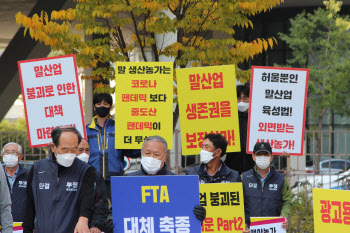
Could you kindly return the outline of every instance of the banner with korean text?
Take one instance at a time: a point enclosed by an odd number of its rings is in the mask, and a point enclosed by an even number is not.
[[[271,145],[273,154],[280,155],[284,150],[291,155],[303,155],[304,135],[308,84],[308,79],[309,69],[266,67],[252,66],[249,115],[248,125],[247,146],[247,153],[252,155],[254,146],[258,142],[267,142]]]
[[[349,201],[350,191],[348,190],[339,190],[325,189],[313,188],[312,192],[313,194],[313,205],[314,225],[314,229],[315,233],[346,232],[350,232],[350,199]]]
[[[250,229],[250,233],[286,233],[286,231],[283,227],[282,229],[282,223],[286,221],[287,220],[283,217],[251,217],[250,220],[251,220]]]
[[[199,154],[205,135],[209,133],[221,133],[228,141],[227,152],[231,152],[240,151],[240,142],[238,116],[236,86],[235,65],[227,65],[225,66],[218,66],[182,69],[177,69],[176,72],[178,92],[179,111],[180,117],[181,133],[182,155],[188,155]]]
[[[195,206],[199,204],[199,193],[198,176],[177,176],[161,176],[111,177],[112,204],[113,224],[115,233],[137,233],[145,232],[149,233],[172,232],[200,232],[201,222],[195,216],[193,212]]]
[[[55,126],[75,126],[82,136],[86,138],[86,134],[79,84],[75,55],[62,56],[20,61],[18,61],[19,74],[20,78],[27,125],[28,138],[30,147],[34,147],[45,146],[52,141],[51,136],[51,132]]]
[[[115,132],[119,132],[115,134],[115,145],[117,149],[141,149],[144,139],[149,136],[160,135],[168,142],[168,149],[172,149],[173,123],[173,62],[118,62],[116,65],[116,86],[115,84],[116,102],[115,107],[116,111],[115,116]]]
[[[212,183],[210,184],[200,184],[200,205],[206,208],[206,217],[202,225],[202,232],[237,232],[241,233],[245,228],[244,206],[243,193],[242,183]]]

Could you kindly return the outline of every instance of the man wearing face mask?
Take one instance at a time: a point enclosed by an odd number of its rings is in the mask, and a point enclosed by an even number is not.
[[[235,171],[226,166],[221,160],[221,158],[226,152],[227,147],[228,143],[226,139],[220,134],[207,134],[202,144],[202,149],[200,153],[200,159],[202,164],[192,168],[189,168],[186,175],[199,175],[199,183],[222,183],[241,182],[241,179],[237,171]]]
[[[248,112],[250,96],[250,89],[249,85],[237,85],[237,100],[238,106],[239,122],[240,134],[241,152],[228,152],[225,160],[225,164],[230,168],[237,171],[241,174],[241,173],[249,170],[254,167],[255,163],[252,158],[252,156],[246,153],[247,130],[248,124]]]
[[[152,136],[146,138],[143,143],[141,152],[142,156],[141,161],[141,169],[135,172],[127,174],[129,176],[142,176],[163,175],[176,175],[168,170],[165,163],[169,156],[167,148],[167,143],[165,139],[159,136]],[[204,207],[199,206],[195,206],[194,211],[195,217],[201,221],[205,220],[206,212]]]
[[[247,132],[248,128],[248,116],[250,96],[250,88],[249,84],[237,85],[237,100],[239,119],[240,136],[241,152],[228,152],[225,160],[225,164],[232,169],[238,171],[240,174],[253,168],[255,164],[254,160],[253,160],[251,155],[246,153]],[[290,155],[285,151],[283,151],[281,157],[289,157]]]
[[[113,103],[112,97],[110,94],[102,93],[100,94],[96,94],[93,99],[94,109],[97,114],[86,128],[88,142],[90,146],[90,152],[89,163],[102,173],[106,186],[108,198],[111,200],[111,191],[110,176],[120,176],[124,175],[124,156],[132,158],[136,158],[140,156],[140,150],[129,150],[115,149],[115,121],[111,117],[109,113]]]
[[[24,233],[42,233],[52,232],[59,233],[75,232],[73,233],[90,233],[88,222],[91,217],[93,212],[94,194],[94,185],[95,175],[94,168],[78,159],[75,159],[78,150],[78,146],[82,138],[78,130],[73,127],[55,127],[51,133],[52,141],[51,148],[53,152],[49,158],[36,161],[30,171],[27,188],[27,198],[23,225]]]
[[[250,222],[250,217],[282,216],[286,218],[286,221],[282,223],[282,227],[286,229],[288,228],[288,220],[290,216],[292,198],[292,194],[287,180],[284,174],[277,172],[274,167],[269,165],[273,159],[272,150],[270,144],[265,142],[255,144],[252,157],[256,164],[254,168],[242,174],[244,197],[245,214],[247,226]],[[248,227],[244,232],[249,233]]]
[[[106,191],[105,183],[101,173],[97,171],[94,172],[96,173],[95,180],[95,201],[94,210],[90,224],[90,233],[101,233],[103,230],[104,226],[104,222],[106,221],[108,213],[108,201]],[[86,163],[88,163],[89,158],[90,154],[90,148],[88,143],[86,139],[83,138],[80,143],[78,147],[78,149],[77,158],[81,160]]]
[[[12,216],[14,222],[23,222],[24,216],[24,209],[26,198],[27,178],[28,180],[29,171],[21,166],[19,163],[23,158],[22,151],[22,147],[18,144],[13,142],[9,142],[4,146],[2,151],[3,161],[5,165],[3,167],[6,175],[8,187],[11,195],[12,207]]]

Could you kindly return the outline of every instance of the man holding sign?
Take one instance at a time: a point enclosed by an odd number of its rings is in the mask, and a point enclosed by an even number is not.
[[[105,93],[95,94],[93,99],[94,109],[97,114],[86,128],[88,142],[90,146],[90,152],[89,163],[102,173],[105,180],[108,198],[111,200],[111,191],[110,176],[120,176],[124,175],[124,156],[135,158],[139,157],[141,151],[137,150],[123,150],[115,148],[115,123],[110,114],[113,103],[112,95]]]
[[[128,176],[137,176],[158,175],[176,175],[167,169],[165,162],[169,156],[168,151],[167,143],[163,137],[157,136],[152,136],[146,138],[143,143],[141,152],[142,156],[141,163],[141,170],[128,174]],[[194,211],[195,217],[201,221],[205,220],[206,211],[204,207],[199,206],[195,206]]]
[[[276,171],[274,167],[270,166],[270,164],[273,158],[272,151],[270,144],[265,142],[255,143],[253,154],[253,159],[256,163],[256,166],[252,169],[242,174],[244,194],[245,211],[246,223],[250,223],[250,217],[262,217],[267,216],[271,217],[276,216],[284,216],[287,220],[282,223],[282,227],[287,230],[288,226],[288,219],[290,215],[291,208],[292,194],[289,185],[284,175]]]

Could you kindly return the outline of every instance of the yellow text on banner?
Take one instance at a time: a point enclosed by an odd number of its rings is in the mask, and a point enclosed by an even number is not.
[[[235,66],[233,65],[227,65],[225,66],[217,66],[196,68],[178,69],[176,71],[178,90],[179,112],[180,116],[182,153],[184,155],[191,155],[200,153],[202,143],[206,134],[211,133],[221,133],[228,141],[227,152],[231,152],[240,151],[240,143],[239,128],[237,104]]]
[[[173,121],[173,62],[120,62],[116,63],[115,108],[115,145],[117,149],[141,149],[143,142],[146,137],[158,135],[164,138],[169,144],[169,149],[172,149]]]
[[[314,232],[317,233],[343,232],[350,232],[350,203],[349,199],[350,191],[346,190],[340,190],[324,189],[314,188],[312,192],[313,192],[313,204],[314,226]]]
[[[200,194],[200,205],[206,208],[206,217],[202,224],[202,232],[241,232],[245,229],[244,204],[242,183],[213,183],[209,184],[199,184]]]

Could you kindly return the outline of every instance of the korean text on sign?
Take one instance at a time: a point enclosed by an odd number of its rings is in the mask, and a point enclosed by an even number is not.
[[[350,191],[348,190],[344,190],[322,189],[314,188],[312,192],[313,192],[313,203],[314,225],[315,233],[338,232],[348,232],[350,228],[350,203],[349,199]]]
[[[28,130],[29,143],[31,147],[44,146],[51,142],[51,132],[55,126],[71,126],[76,127],[85,138],[85,125],[83,115],[79,85],[78,75],[76,67],[75,55],[62,56],[22,61],[18,62],[21,84]]]
[[[200,184],[200,205],[206,208],[207,213],[206,218],[203,222],[202,227],[202,232],[241,232],[245,229],[244,214],[243,187],[241,183],[216,183],[212,184]]]
[[[286,233],[286,231],[283,227],[282,229],[282,223],[285,222],[285,218],[283,217],[251,217],[250,232],[251,233]]]
[[[173,117],[172,113],[173,103],[173,64],[169,62],[129,62],[121,63],[116,63],[116,108],[122,114],[116,114],[116,122],[115,126],[118,133],[115,138],[116,149],[140,149],[144,140],[149,136],[160,135],[168,141],[172,141],[172,121]],[[170,150],[172,144],[169,144]]]
[[[235,83],[235,68],[232,64],[227,66],[218,66],[197,68],[181,69],[176,69],[177,78],[179,107],[181,127],[182,153],[184,155],[198,154],[205,135],[210,132],[223,134],[229,142],[227,152],[240,151],[240,143],[237,104],[237,99]]]
[[[113,201],[113,224],[120,227],[115,229],[117,233],[154,233],[167,232],[171,233],[180,232],[188,233],[193,232],[200,232],[201,222],[197,219],[193,213],[193,209],[195,205],[199,205],[198,176],[155,176],[151,177],[111,177],[112,191],[112,200],[124,200],[122,201]],[[119,187],[125,187],[122,191]],[[124,211],[117,211],[122,209]]]
[[[254,145],[258,142],[266,142],[270,143],[274,154],[281,154],[285,151],[292,155],[302,155],[303,151],[305,118],[308,82],[308,69],[285,68],[271,67],[252,67],[249,115],[248,125],[247,146],[247,153],[252,153]]]

